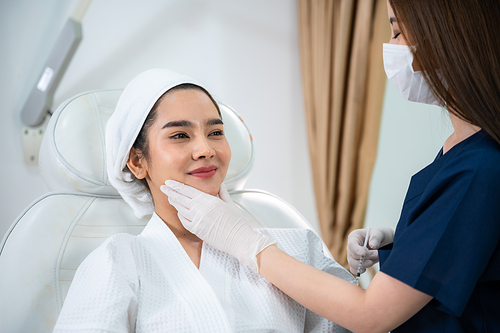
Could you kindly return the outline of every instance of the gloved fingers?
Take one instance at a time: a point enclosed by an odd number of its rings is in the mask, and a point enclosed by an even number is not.
[[[164,185],[159,188],[168,198],[169,203],[178,211],[178,215],[181,215],[186,218],[192,221],[192,215],[195,214],[191,209],[192,204],[191,203],[192,199],[187,199],[189,198],[184,197],[172,189]]]
[[[192,206],[192,199],[185,196],[170,187],[169,187],[165,185],[161,185],[160,188],[161,191],[168,196],[169,203],[173,205],[174,207],[178,208],[179,205],[189,210]]]
[[[373,264],[378,262],[379,261],[378,256],[378,251],[376,250],[369,250],[365,255],[365,259],[363,260],[373,262]]]
[[[354,230],[349,234],[348,239],[348,244],[363,246],[364,246],[365,239],[367,230],[367,228],[363,228],[365,229],[358,229]]]
[[[183,196],[184,196],[188,198],[194,198],[200,195],[207,194],[192,187],[176,181],[172,180],[166,180],[164,185],[174,190]]]
[[[369,251],[365,248],[367,250],[364,257],[362,267],[362,273],[368,268],[372,266],[379,261],[378,258],[378,251],[374,250]],[[350,271],[354,274],[356,274],[359,266],[361,256],[357,257],[353,256],[353,254],[348,252],[348,253],[347,257]]]
[[[364,255],[363,263],[363,267],[369,267],[374,263],[378,262],[378,254],[377,250],[367,250]],[[357,261],[357,264],[359,264],[359,260],[360,262],[362,256],[358,257],[355,257],[351,255],[349,257]]]
[[[363,254],[365,254],[367,249],[363,248],[362,246],[356,245],[352,245],[348,244],[348,256],[353,257],[353,259],[358,260],[360,259]]]
[[[363,244],[360,245],[358,241],[356,239],[350,238],[348,241],[347,249],[348,255],[353,257],[354,259],[358,260],[362,257],[360,256],[366,255],[369,251],[369,249],[363,246]]]
[[[369,242],[368,244],[370,249],[377,249],[393,241],[393,238],[394,232],[391,228],[387,227],[380,227],[376,228],[372,228],[370,233]]]
[[[227,203],[233,203],[233,201],[228,192],[226,187],[224,183],[221,183],[220,187],[219,196],[220,199]]]
[[[370,237],[369,236],[368,246],[370,249],[374,249],[374,250],[379,248],[383,237],[383,234],[380,233],[375,229]]]
[[[186,207],[178,202],[171,200],[171,197],[168,198],[170,204],[175,208],[178,212],[179,213],[185,217],[190,219],[191,221],[192,219],[192,215],[195,214],[191,212],[193,211],[188,207]]]
[[[192,226],[192,221],[183,216],[179,211],[178,214],[179,219],[185,228],[189,230],[188,227],[188,226]]]
[[[349,265],[349,269],[351,273],[356,275],[359,267],[359,260],[354,260],[356,261],[348,261]],[[361,274],[365,272],[368,267],[371,267],[369,266],[365,266],[364,263],[360,271]]]
[[[366,268],[362,268],[360,271],[360,275],[364,274],[366,272]],[[357,268],[355,272],[352,273],[355,274],[357,275]]]
[[[363,262],[362,268],[365,269],[369,268],[370,267],[371,267],[379,261],[375,262],[372,260],[366,260],[366,258]]]
[[[360,257],[354,257],[351,252],[350,254],[348,251],[347,258],[350,270],[353,274],[356,274],[360,261]]]
[[[348,256],[348,261],[349,269],[351,273],[356,274],[357,272],[358,266],[360,261]]]
[[[197,213],[198,213],[196,209],[193,209],[187,208],[179,203],[171,201],[169,196],[169,203],[177,210],[179,218],[181,218],[181,217],[187,221],[185,222],[190,222],[189,227],[185,224],[183,223],[184,227],[189,230],[191,231],[191,229],[195,226],[191,222],[195,220]],[[182,223],[182,218],[181,221]]]
[[[359,266],[359,261],[354,261],[352,262],[348,261],[349,263],[349,269],[352,274],[357,274],[357,273]],[[375,263],[369,260],[365,261],[364,260],[362,267],[360,271],[360,274],[362,274],[365,272],[367,268],[372,267]]]

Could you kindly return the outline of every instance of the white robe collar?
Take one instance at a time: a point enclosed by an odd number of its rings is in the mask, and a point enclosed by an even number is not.
[[[154,257],[166,278],[178,294],[178,299],[182,300],[191,315],[191,322],[196,323],[200,332],[205,331],[210,327],[214,332],[231,332],[231,328],[226,314],[220,302],[212,288],[191,260],[175,236],[165,223],[155,213],[143,231],[137,238],[143,246],[148,249],[152,256]]]

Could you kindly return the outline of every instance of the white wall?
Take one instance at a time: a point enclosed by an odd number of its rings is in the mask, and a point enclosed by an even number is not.
[[[371,181],[365,226],[387,226],[392,227],[396,226],[411,176],[432,162],[438,153],[445,140],[453,131],[447,112],[441,108],[419,103],[409,102],[403,98],[391,83],[387,81],[383,107],[377,157]]]
[[[288,0],[248,0],[244,1],[222,0],[93,0],[82,22],[83,39],[55,95],[54,108],[66,99],[82,91],[106,88],[122,88],[138,73],[148,68],[162,67],[193,76],[205,84],[216,97],[235,108],[245,120],[255,139],[256,158],[253,171],[245,187],[266,190],[281,197],[296,207],[313,225],[317,225],[310,171],[300,78],[296,2]],[[0,135],[3,148],[0,166],[2,181],[0,199],[0,238],[14,220],[30,202],[47,191],[36,166],[25,165],[23,159],[19,110],[37,78],[62,26],[77,4],[77,0],[1,0],[0,5],[0,93],[1,107]]]

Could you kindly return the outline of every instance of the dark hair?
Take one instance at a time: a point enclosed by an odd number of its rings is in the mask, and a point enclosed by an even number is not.
[[[412,52],[417,65],[424,69],[423,74],[436,97],[456,116],[472,124],[480,127],[500,145],[500,44],[498,40],[500,33],[500,1],[496,0],[389,0],[402,34],[410,44],[418,46]]]
[[[174,91],[181,90],[198,90],[204,92],[208,96],[215,106],[220,117],[222,117],[221,112],[217,103],[207,90],[206,92],[204,88],[194,84],[189,83],[185,83],[174,87],[166,91],[156,102],[149,113],[132,147],[149,162],[149,150],[148,133],[149,129],[155,121],[157,116],[157,108],[163,97],[169,93]]]

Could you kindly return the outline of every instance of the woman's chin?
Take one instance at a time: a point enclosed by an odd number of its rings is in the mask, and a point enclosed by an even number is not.
[[[218,194],[220,190],[220,183],[218,184],[199,184],[201,183],[195,184],[194,183],[192,184],[187,183],[185,184],[193,187],[203,192],[211,195],[214,196],[218,195]]]

